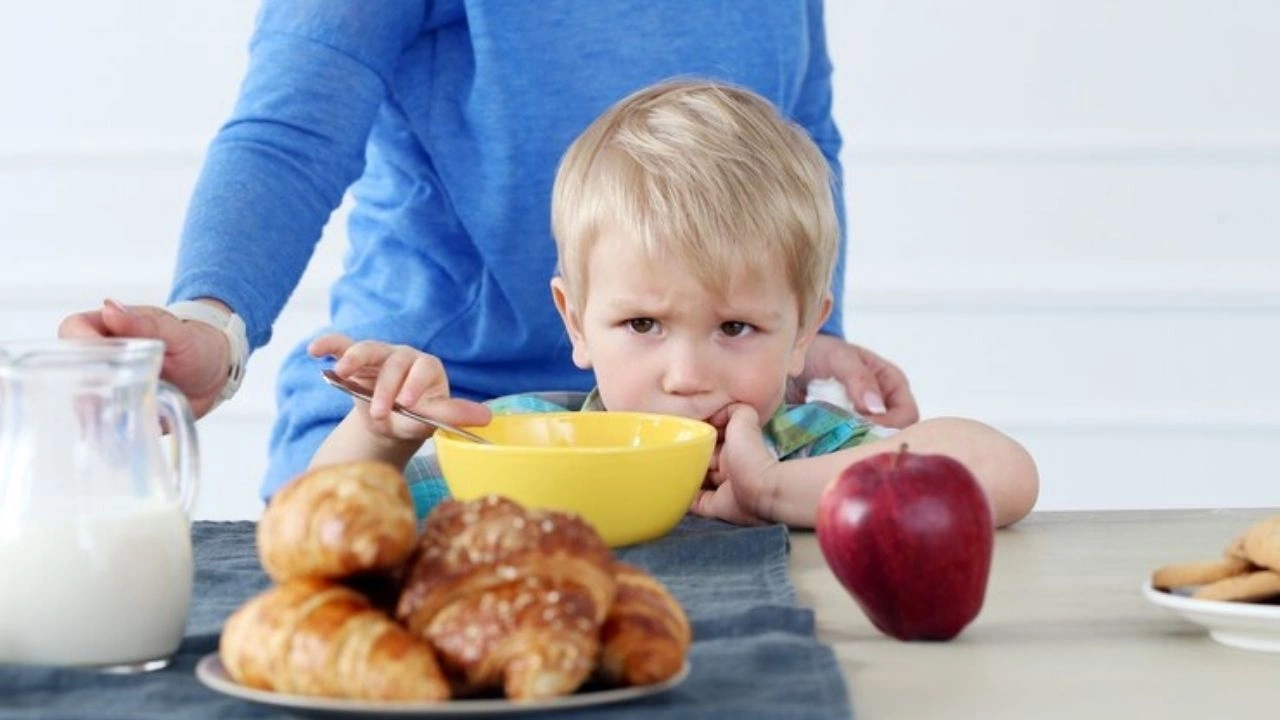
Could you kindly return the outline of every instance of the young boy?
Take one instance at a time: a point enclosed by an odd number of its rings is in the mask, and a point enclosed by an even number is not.
[[[787,382],[803,370],[806,351],[831,309],[830,283],[837,251],[838,228],[828,164],[802,130],[749,90],[707,82],[682,81],[660,84],[623,99],[594,122],[571,145],[557,170],[551,214],[561,273],[551,281],[552,298],[564,322],[577,367],[593,369],[597,384],[581,409],[656,412],[706,420],[720,430],[722,438],[692,512],[738,523],[778,522],[812,528],[821,489],[845,467],[859,459],[908,444],[913,452],[949,454],[968,466],[986,491],[999,527],[1018,521],[1032,509],[1039,487],[1035,465],[1021,445],[980,422],[951,418],[926,420],[898,431],[874,427],[858,416],[825,403],[785,406]],[[425,463],[409,462],[431,432],[428,427],[389,413],[391,401],[455,424],[480,425],[489,421],[489,407],[449,397],[446,373],[438,359],[410,348],[328,334],[311,343],[311,354],[336,356],[335,373],[373,387],[373,402],[358,403],[316,452],[312,466],[353,459],[384,459],[405,468],[421,513],[429,511],[427,485],[440,479],[419,477]],[[491,401],[493,409],[565,409],[542,398],[519,396]]]

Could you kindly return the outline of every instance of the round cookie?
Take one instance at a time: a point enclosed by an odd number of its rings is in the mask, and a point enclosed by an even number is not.
[[[1259,522],[1248,530],[1244,538],[1244,550],[1248,559],[1255,564],[1273,570],[1280,571],[1280,515],[1276,515]]]
[[[1261,570],[1231,577],[1202,586],[1191,596],[1197,599],[1231,601],[1258,601],[1280,596],[1280,573],[1269,570]]]
[[[1245,550],[1244,543],[1247,531],[1237,536],[1224,550],[1224,556],[1230,558],[1248,559]]]
[[[1158,589],[1167,589],[1184,586],[1209,584],[1245,573],[1252,567],[1245,558],[1227,557],[1208,561],[1175,564],[1162,567],[1153,572],[1152,585]]]

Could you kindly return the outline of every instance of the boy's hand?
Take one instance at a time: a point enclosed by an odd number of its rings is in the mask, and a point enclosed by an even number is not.
[[[722,444],[718,447],[703,487],[694,499],[690,510],[695,514],[744,525],[757,525],[772,522],[771,508],[777,489],[775,474],[779,462],[764,444],[757,414],[749,405],[739,404],[726,408],[727,423],[724,427]],[[712,424],[718,425],[717,418],[711,418]]]
[[[332,356],[338,358],[332,370],[339,376],[371,390],[372,402],[356,400],[353,412],[359,415],[370,433],[394,440],[422,441],[432,435],[434,428],[390,411],[394,403],[431,417],[456,425],[485,425],[491,418],[490,410],[485,405],[462,399],[450,399],[447,376],[438,358],[408,346],[371,341],[356,342],[341,334],[328,334],[315,339],[308,347],[308,353],[315,357]]]
[[[842,383],[856,410],[875,423],[890,427],[902,428],[919,421],[919,411],[905,375],[897,366],[865,348],[848,343],[834,336],[819,334],[813,341],[808,351],[800,386],[804,388],[810,380],[832,377]]]

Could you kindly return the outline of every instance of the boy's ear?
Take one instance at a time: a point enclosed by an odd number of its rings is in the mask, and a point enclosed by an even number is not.
[[[591,369],[591,363],[580,316],[578,312],[565,282],[561,276],[552,278],[550,285],[554,303],[560,315],[572,345],[572,357],[574,365],[581,369]]]
[[[792,377],[801,375],[804,371],[806,355],[809,347],[817,335],[820,329],[830,315],[833,305],[833,298],[829,290],[825,295],[818,310],[805,327],[800,329],[790,360],[789,373]]]

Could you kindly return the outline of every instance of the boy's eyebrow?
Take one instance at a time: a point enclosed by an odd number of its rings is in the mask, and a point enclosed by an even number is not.
[[[668,306],[668,302],[655,300],[647,297],[638,296],[634,297],[615,297],[610,299],[606,305],[613,310],[636,310],[643,309],[648,312],[654,309],[663,310]]]
[[[718,306],[717,308],[724,316],[748,316],[757,320],[763,320],[770,323],[775,323],[781,320],[782,312],[779,310],[761,305],[752,305],[744,307],[724,306]]]
[[[737,318],[748,317],[758,322],[775,323],[780,321],[783,314],[781,310],[770,306],[749,303],[736,306],[720,302],[715,304],[713,309],[726,320]],[[641,312],[647,315],[663,316],[670,310],[670,302],[649,297],[636,297],[614,297],[607,302],[607,306],[611,311],[619,313]]]

